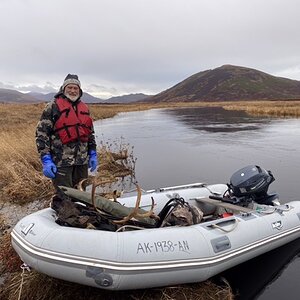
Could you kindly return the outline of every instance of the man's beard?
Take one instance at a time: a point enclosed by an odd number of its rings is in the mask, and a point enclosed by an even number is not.
[[[73,102],[76,102],[74,101],[78,100],[79,96],[77,95],[78,96],[74,96],[69,93],[65,93],[65,96]]]

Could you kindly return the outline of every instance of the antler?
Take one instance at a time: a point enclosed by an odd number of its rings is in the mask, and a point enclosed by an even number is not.
[[[110,178],[103,180],[101,180],[96,182],[96,180],[93,180],[92,182],[92,186],[91,195],[92,203],[95,209],[97,209],[95,203],[95,194],[97,186],[104,184],[113,182],[114,181]]]
[[[85,187],[83,187],[83,183],[87,182],[85,183],[88,183],[85,185],[87,185],[91,184],[92,180],[91,178],[86,178],[82,180],[78,183],[77,183],[75,187],[81,191],[85,191]]]
[[[136,185],[137,189],[137,198],[136,203],[134,208],[129,215],[118,221],[114,221],[115,224],[123,224],[132,219],[133,218],[144,218],[149,217],[158,219],[159,217],[153,213],[154,205],[155,205],[153,197],[151,197],[152,202],[151,207],[151,208],[148,212],[144,213],[139,213],[139,207],[142,195],[142,192],[140,187],[138,186],[140,185]]]
[[[114,221],[115,224],[121,224],[121,225],[125,223],[133,218],[137,219],[144,218],[150,218],[159,219],[159,216],[158,216],[153,212],[155,204],[153,197],[151,197],[151,201],[152,201],[150,210],[144,213],[140,213],[139,211],[140,201],[141,203],[142,192],[141,188],[136,183],[137,197],[137,198],[135,206],[131,212],[125,217],[122,220]],[[77,188],[82,191],[84,191],[83,184],[87,181],[92,183],[91,196],[91,201],[94,208],[98,211],[100,210],[96,207],[95,199],[96,189],[99,185],[100,185],[113,182],[114,181],[110,178],[98,181],[97,182],[95,178],[89,179],[84,179],[80,181],[77,185]],[[113,196],[114,201],[116,201],[117,196],[116,191],[114,191]]]

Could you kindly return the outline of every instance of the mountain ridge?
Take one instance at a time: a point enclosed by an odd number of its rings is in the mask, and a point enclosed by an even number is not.
[[[112,97],[106,100],[95,97],[85,92],[83,94],[83,100],[88,103],[120,103],[122,104],[136,102],[161,102],[216,101],[233,101],[256,100],[285,100],[300,99],[300,81],[281,77],[277,77],[261,71],[251,68],[227,64],[217,68],[201,71],[188,77],[182,81],[167,89],[157,94],[152,96],[139,93],[135,93],[120,96]],[[51,101],[56,93],[51,93],[45,94],[30,92],[26,94],[14,90],[4,89],[0,89],[0,102],[25,103],[35,103]]]
[[[150,97],[152,96],[141,93],[132,93],[125,95],[112,97],[104,101],[106,102],[103,103],[128,103],[140,101],[144,101]]]
[[[281,77],[277,77],[255,69],[227,64],[217,68],[199,72],[189,77],[170,88],[148,99],[154,102],[201,101],[209,101],[264,100],[287,99],[300,99],[300,81],[290,79]]]
[[[55,93],[54,92],[45,94],[37,92],[22,93],[15,90],[9,89],[4,89],[0,88],[0,102],[11,103],[35,103],[48,102],[54,99]],[[111,104],[116,103],[122,104],[136,102],[147,98],[151,96],[141,93],[135,93],[112,97],[106,100],[92,96],[88,93],[84,92],[82,98],[86,103],[91,104],[96,103],[103,104],[107,103]]]

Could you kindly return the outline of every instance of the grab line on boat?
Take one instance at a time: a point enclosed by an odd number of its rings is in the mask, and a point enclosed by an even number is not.
[[[218,229],[226,233],[228,233],[232,231],[237,228],[238,224],[238,220],[236,219],[232,219],[234,222],[233,226],[231,227],[233,228],[227,229],[226,229],[222,227],[217,224],[214,224],[208,225],[213,228]]]

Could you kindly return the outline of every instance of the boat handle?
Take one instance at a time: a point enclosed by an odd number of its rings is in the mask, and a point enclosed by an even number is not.
[[[221,230],[222,231],[227,233],[232,231],[236,228],[238,224],[238,220],[236,219],[232,219],[230,220],[226,220],[219,222],[216,224],[212,224],[207,227],[209,227]],[[224,223],[228,223],[230,221],[234,221],[234,223],[232,227],[233,228],[227,229],[226,229],[220,226],[220,225]]]
[[[225,240],[217,242],[215,246],[218,250],[230,247],[230,241],[228,240]]]

